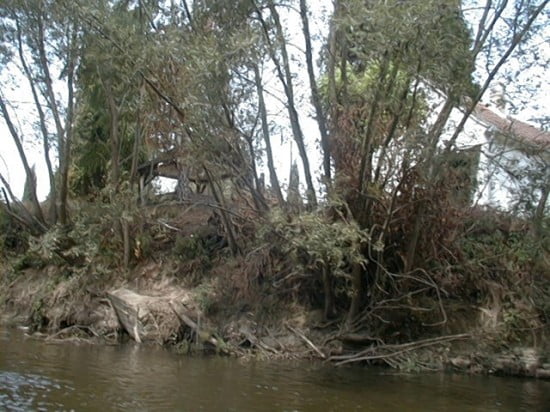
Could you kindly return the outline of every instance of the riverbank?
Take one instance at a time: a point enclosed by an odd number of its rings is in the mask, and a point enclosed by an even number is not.
[[[217,262],[210,276],[204,279],[189,279],[174,268],[172,262],[146,262],[127,272],[95,273],[91,270],[67,276],[56,266],[49,266],[39,270],[31,269],[15,274],[4,266],[0,289],[0,300],[3,324],[28,326],[28,333],[48,341],[70,340],[109,344],[116,344],[131,339],[146,344],[167,346],[182,354],[201,353],[215,353],[237,357],[267,359],[318,359],[339,365],[353,363],[383,365],[406,371],[452,370],[464,373],[501,375],[550,379],[550,355],[547,330],[534,331],[522,341],[513,344],[498,342],[502,334],[497,323],[488,323],[486,310],[473,311],[466,317],[462,306],[449,311],[445,327],[430,335],[403,342],[384,342],[379,338],[347,330],[338,319],[325,320],[321,309],[313,309],[295,299],[279,298],[270,291],[272,285],[249,286],[256,289],[240,296],[231,286],[233,276],[238,267],[237,262]],[[113,296],[124,299],[130,309],[125,320],[113,302]]]

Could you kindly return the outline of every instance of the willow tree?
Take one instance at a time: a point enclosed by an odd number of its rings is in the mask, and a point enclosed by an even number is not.
[[[255,16],[260,23],[268,53],[276,72],[278,78],[286,99],[285,104],[287,111],[293,138],[297,146],[302,163],[307,190],[307,196],[310,207],[317,207],[317,202],[316,190],[313,181],[308,151],[302,126],[300,120],[297,107],[297,100],[295,91],[294,76],[290,63],[290,55],[288,49],[289,41],[284,29],[283,24],[278,7],[272,0],[262,2],[258,1],[253,1],[255,9]]]
[[[3,34],[3,47],[15,65],[6,67],[20,67],[20,76],[24,79],[31,91],[34,110],[35,121],[28,119],[28,123],[36,125],[35,132],[42,142],[44,154],[48,172],[50,187],[49,201],[51,210],[50,223],[55,223],[58,218],[61,225],[68,222],[67,202],[68,196],[68,175],[75,108],[75,73],[78,62],[79,25],[74,16],[69,13],[57,2],[43,0],[35,2],[15,1],[0,7]],[[18,148],[28,178],[31,178],[24,151],[20,145],[23,131],[16,128],[9,112],[4,96],[2,102],[2,115]],[[42,210],[36,201],[35,187],[31,194],[35,208],[35,214],[42,222]],[[54,159],[57,158],[58,166],[56,169]]]
[[[144,159],[139,146],[141,138],[142,116],[140,102],[143,84],[139,71],[145,67],[147,49],[152,46],[148,25],[141,1],[134,9],[126,2],[98,2],[92,9],[78,4],[72,10],[85,21],[82,43],[82,61],[78,73],[78,84],[80,91],[81,109],[77,117],[72,179],[71,185],[77,195],[92,194],[108,185],[115,194],[121,183],[130,179],[135,172],[139,161]]]

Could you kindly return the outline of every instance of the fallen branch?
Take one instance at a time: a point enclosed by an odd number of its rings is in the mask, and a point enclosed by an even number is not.
[[[245,338],[245,342],[247,339],[249,343],[253,346],[262,350],[271,352],[272,353],[276,355],[280,355],[280,352],[268,345],[264,343],[261,339],[257,337],[247,328],[242,328],[242,326],[239,330],[239,331]]]
[[[379,338],[367,335],[362,335],[355,333],[350,333],[342,335],[336,336],[336,339],[344,343],[349,343],[359,345],[365,345],[371,343],[376,342],[381,345],[383,344],[383,341]]]
[[[181,232],[181,229],[178,228],[167,223],[160,219],[158,219],[157,222],[161,225],[171,230]]]
[[[91,327],[84,325],[72,325],[67,327],[66,327],[58,331],[52,335],[46,337],[45,340],[48,341],[53,341],[58,340],[58,337],[65,334],[73,333],[73,331],[77,331],[86,332],[86,331],[90,334],[94,335],[95,337],[99,337],[99,335]]]
[[[325,354],[310,341],[303,333],[299,331],[287,324],[285,326],[292,332],[302,339],[303,340],[323,359],[327,358]]]
[[[383,360],[390,364],[389,359],[396,357],[408,352],[435,345],[456,340],[467,339],[472,336],[469,334],[456,334],[427,339],[403,344],[392,344],[372,347],[355,354],[334,356],[330,357],[329,360],[334,361],[338,361],[335,365],[342,365],[348,363],[375,360]],[[389,351],[389,353],[381,353],[379,352]]]

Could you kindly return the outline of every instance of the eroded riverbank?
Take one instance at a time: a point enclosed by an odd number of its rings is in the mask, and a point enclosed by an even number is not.
[[[277,300],[268,294],[252,303],[246,302],[230,303],[220,293],[220,288],[211,280],[194,288],[186,288],[181,280],[165,275],[160,264],[148,264],[125,276],[114,274],[102,277],[92,274],[67,277],[56,275],[54,266],[43,272],[28,272],[15,278],[2,288],[4,321],[16,325],[28,325],[29,333],[50,343],[66,340],[119,344],[133,339],[148,345],[167,346],[179,353],[219,353],[242,359],[295,360],[314,359],[340,364],[363,356],[362,364],[390,366],[397,370],[408,372],[431,371],[456,371],[469,374],[491,374],[548,379],[550,375],[550,359],[544,339],[533,339],[536,345],[522,344],[506,347],[499,346],[486,325],[484,330],[471,319],[450,319],[446,333],[400,344],[373,342],[360,352],[358,344],[365,346],[365,336],[348,333],[340,328],[323,321],[319,311],[310,310],[296,302]],[[136,293],[138,305],[130,302],[126,323],[109,298],[117,290],[130,290]]]

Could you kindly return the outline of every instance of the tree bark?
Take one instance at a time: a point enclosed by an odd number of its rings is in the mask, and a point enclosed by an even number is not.
[[[32,169],[29,165],[20,137],[12,121],[6,106],[2,95],[0,93],[0,109],[17,149],[25,171],[26,177],[30,184],[29,189],[30,200],[36,217],[40,224],[45,225],[45,221],[43,213],[36,194],[36,183],[33,177]]]
[[[390,57],[387,51],[381,64],[375,95],[370,108],[369,116],[367,122],[367,129],[361,143],[361,160],[360,165],[358,189],[360,193],[363,193],[371,179],[371,158],[372,136],[374,132],[374,126],[375,120],[378,110],[379,102],[382,98],[383,86],[390,64]]]
[[[38,33],[38,40],[37,44],[38,48],[40,67],[44,81],[45,88],[43,93],[53,117],[57,132],[58,146],[58,151],[62,153],[64,150],[64,138],[65,132],[63,128],[56,98],[54,92],[52,79],[49,68],[49,64],[45,47],[44,28],[43,15],[40,13],[37,19]]]
[[[7,213],[27,228],[33,233],[40,235],[47,231],[47,227],[36,218],[22,203],[13,193],[9,183],[0,172],[0,181],[3,185],[2,191],[6,201],[5,209]],[[9,202],[10,198],[14,205],[17,205],[17,209],[12,207]],[[8,194],[5,194],[7,190]]]
[[[263,18],[260,10],[256,9],[257,15],[262,25],[272,61],[276,67],[278,77],[283,87],[287,101],[287,108],[293,136],[298,148],[299,153],[302,161],[307,188],[308,204],[313,208],[317,206],[317,200],[308,157],[303,134],[295,104],[295,99],[288,53],[286,47],[286,43],[279,15],[273,2],[270,0],[268,6],[275,23],[277,41],[279,45],[282,58],[282,64],[278,59],[275,52],[275,48],[270,38],[269,30]]]
[[[258,106],[261,118],[262,126],[262,132],[266,148],[267,162],[270,178],[271,187],[274,192],[280,206],[284,208],[285,202],[281,190],[274,162],[273,153],[271,145],[269,127],[266,108],[264,99],[262,83],[261,82],[261,76],[258,68],[255,64],[254,68],[255,76],[255,81],[258,97]]]
[[[140,151],[142,143],[142,125],[141,108],[144,88],[143,79],[141,79],[139,90],[139,97],[136,118],[136,126],[132,152],[132,159],[130,173],[130,180],[133,184],[137,181],[139,177],[137,172],[139,160]]]
[[[348,325],[351,325],[356,318],[360,310],[363,293],[363,267],[357,263],[352,264],[352,271],[351,275],[352,279],[352,295],[349,309],[348,313],[347,320]]]
[[[306,0],[300,0],[300,11],[306,48],[305,48],[307,69],[311,92],[312,102],[315,109],[317,122],[319,129],[321,141],[321,145],[323,152],[323,159],[324,179],[327,191],[330,191],[332,177],[331,176],[331,165],[330,148],[325,114],[323,110],[321,99],[315,77],[312,54],[311,36],[309,28],[308,11]]]
[[[325,320],[327,320],[334,317],[335,313],[334,306],[335,305],[334,298],[334,292],[332,282],[332,278],[329,267],[325,264],[323,264],[322,269],[322,276],[324,295],[324,316]]]
[[[74,103],[74,74],[76,63],[76,52],[75,45],[77,37],[77,32],[76,25],[73,23],[67,38],[68,44],[66,73],[67,71],[67,86],[68,90],[67,103],[67,113],[65,121],[65,128],[63,128],[59,109],[59,105],[55,97],[52,79],[50,72],[46,49],[44,21],[44,15],[39,12],[37,20],[38,32],[37,46],[40,64],[45,87],[43,93],[48,107],[52,114],[57,131],[59,166],[58,174],[59,178],[59,196],[57,200],[57,208],[59,216],[59,222],[63,225],[68,224],[68,175],[70,159],[70,149],[73,131]]]
[[[59,159],[60,177],[59,202],[59,222],[63,225],[67,225],[69,220],[68,211],[68,180],[70,161],[70,156],[73,133],[73,124],[75,107],[74,88],[74,80],[76,61],[76,51],[75,46],[77,34],[76,26],[73,24],[70,35],[67,66],[67,87],[68,91],[67,104],[67,112],[65,124],[65,128],[63,150],[60,149]]]
[[[111,186],[115,193],[117,192],[120,178],[120,148],[119,125],[119,108],[115,100],[112,88],[108,79],[104,82],[104,86],[110,117],[110,135],[109,135],[111,150],[111,158],[110,181]]]
[[[546,206],[550,192],[550,184],[547,183],[541,190],[541,197],[538,202],[533,221],[534,233],[538,239],[542,239],[543,235],[543,226],[544,214]]]
[[[223,193],[216,188],[216,184],[213,178],[211,173],[205,168],[203,168],[204,172],[207,177],[213,196],[219,206],[220,213],[227,233],[228,240],[228,244],[234,256],[238,255],[241,251],[236,239],[234,228],[228,213],[226,203],[223,196]]]
[[[23,44],[21,32],[21,28],[19,24],[19,19],[15,17],[17,32],[17,48],[21,64],[32,92],[33,98],[39,117],[39,126],[41,131],[45,162],[47,167],[50,187],[50,191],[48,200],[49,202],[48,218],[51,224],[55,224],[57,221],[57,195],[55,175],[50,155],[50,144],[46,118],[36,87],[35,80],[25,58],[23,48]]]

